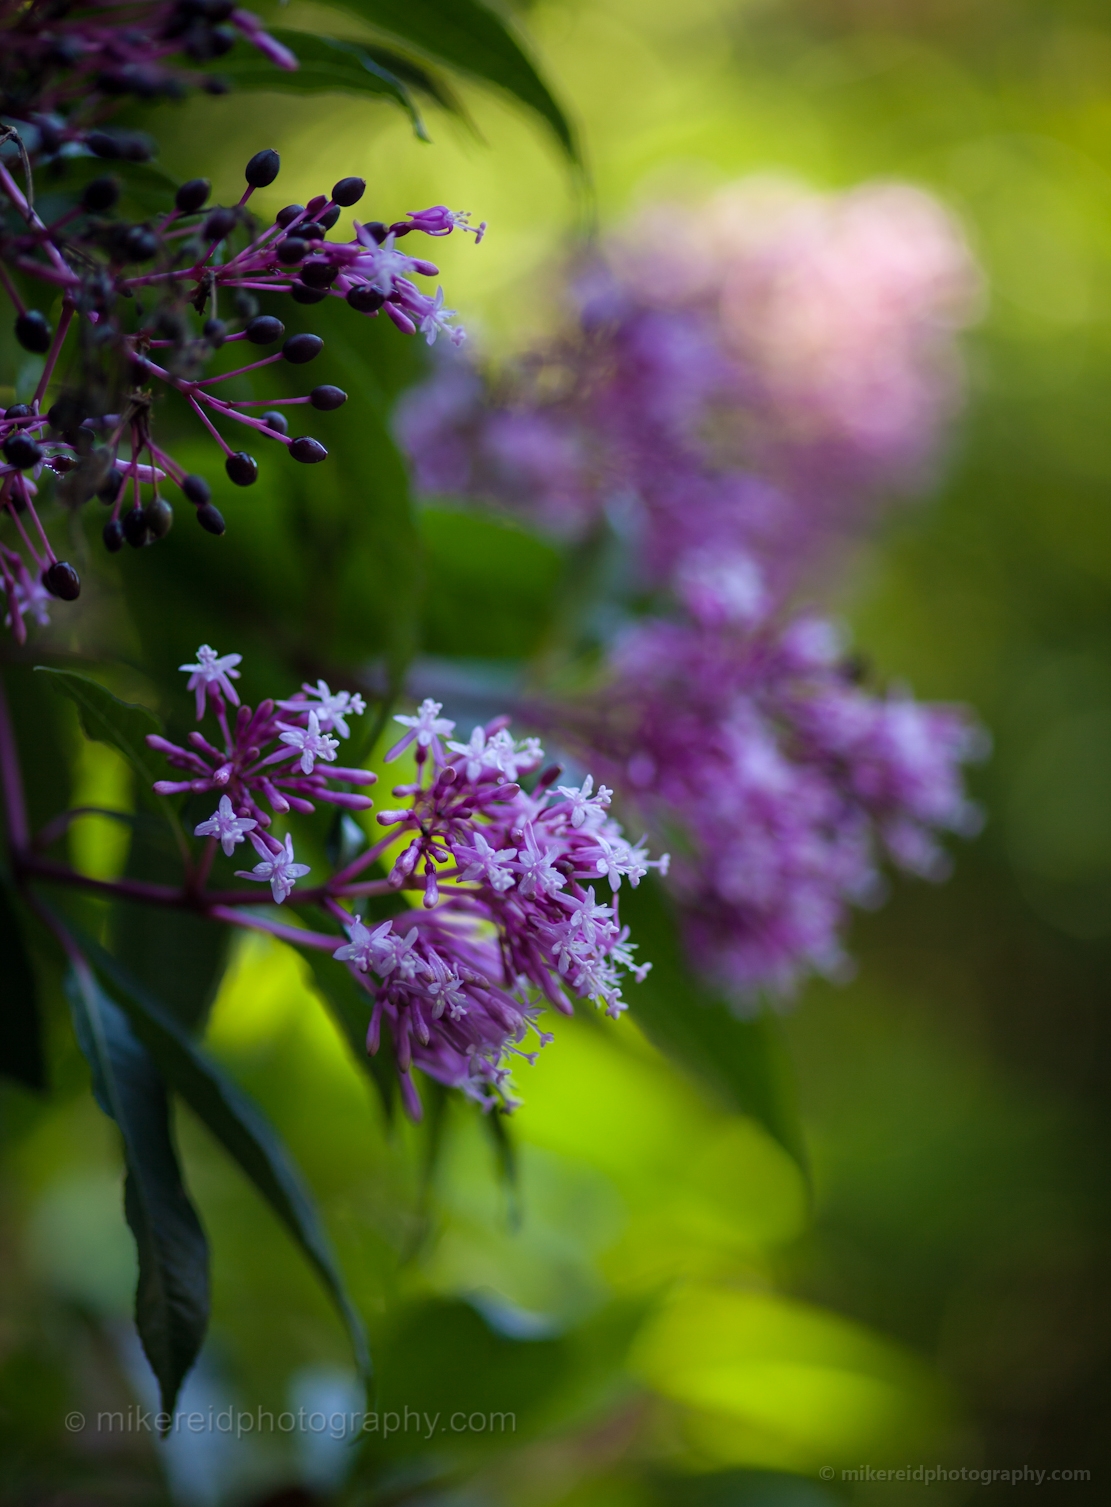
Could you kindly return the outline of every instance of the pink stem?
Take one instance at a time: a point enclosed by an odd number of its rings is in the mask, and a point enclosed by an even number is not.
[[[75,312],[75,304],[67,297],[63,302],[62,312],[45,365],[33,398],[32,403],[37,408],[45,393]]]

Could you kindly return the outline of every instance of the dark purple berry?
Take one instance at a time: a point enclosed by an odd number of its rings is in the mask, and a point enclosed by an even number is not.
[[[124,538],[134,548],[139,549],[149,542],[148,528],[144,510],[139,507],[134,507],[122,517],[122,527]]]
[[[245,178],[250,187],[265,188],[274,182],[280,172],[280,156],[274,149],[264,149],[253,156],[246,165]]]
[[[197,520],[205,530],[215,535],[222,535],[225,531],[226,526],[223,516],[217,508],[209,502],[198,508],[196,514]]]
[[[129,228],[124,235],[122,246],[127,260],[133,262],[144,262],[153,259],[158,252],[159,244],[157,237],[148,226],[136,225]]]
[[[320,442],[308,436],[303,436],[294,440],[289,447],[289,453],[294,460],[306,464],[311,464],[320,462],[327,458],[328,452]]]
[[[350,176],[342,179],[334,185],[332,192],[332,198],[335,204],[345,207],[353,206],[363,197],[366,187],[365,179],[355,176]]]
[[[310,260],[302,267],[300,275],[303,282],[310,287],[322,289],[330,287],[335,280],[339,270],[337,266],[330,262],[322,260]]]
[[[88,406],[76,394],[64,393],[48,410],[47,418],[52,428],[60,432],[76,430],[88,416]]]
[[[3,454],[9,464],[22,470],[29,469],[43,460],[43,452],[39,445],[26,434],[17,433],[10,436],[3,444]]]
[[[311,221],[299,225],[296,230],[297,237],[313,242],[323,240],[326,234],[326,229],[319,221]]]
[[[27,351],[38,354],[44,354],[49,350],[52,334],[52,329],[45,317],[40,311],[31,309],[18,316],[15,322],[14,330],[17,341]]]
[[[347,400],[347,393],[333,385],[320,385],[313,389],[309,396],[311,404],[315,409],[322,411],[330,411],[340,408]]]
[[[87,184],[82,195],[82,206],[87,212],[99,214],[108,212],[117,204],[120,194],[119,181],[113,177],[105,176],[93,180]]]
[[[273,316],[259,315],[252,319],[247,325],[244,332],[246,338],[249,342],[261,345],[273,344],[285,334],[285,328],[281,321]]]
[[[313,360],[323,348],[323,340],[319,336],[309,333],[301,333],[289,337],[283,344],[281,355],[292,364],[305,364]]]
[[[122,155],[120,140],[115,134],[103,131],[92,131],[85,136],[85,144],[94,155],[103,159],[119,159]]]
[[[42,572],[41,580],[43,585],[50,594],[62,600],[69,601],[76,600],[80,594],[81,587],[80,578],[72,565],[64,561],[56,561]]]
[[[359,313],[369,314],[377,312],[383,305],[385,301],[384,296],[375,289],[364,285],[350,288],[346,296],[346,302]]]
[[[316,216],[316,222],[323,228],[325,232],[333,228],[339,219],[340,211],[338,207],[333,206]]]
[[[8,419],[16,419],[30,416],[31,410],[28,405],[20,403],[9,407],[5,412],[4,417]]]
[[[181,185],[175,194],[175,205],[180,213],[189,214],[198,212],[207,201],[211,188],[210,180],[202,178],[195,178]]]
[[[294,220],[304,213],[305,206],[297,204],[290,204],[278,212],[275,222],[284,229]]]
[[[309,243],[297,236],[288,236],[278,245],[276,255],[279,262],[284,265],[294,265],[303,260],[309,249]]]
[[[173,524],[174,518],[173,508],[164,498],[154,497],[143,510],[143,514],[147,528],[152,540],[162,539],[168,533]]]
[[[119,159],[139,163],[149,162],[155,155],[154,143],[150,138],[139,133],[92,131],[85,138],[85,143],[96,156],[106,159]]]
[[[386,239],[389,233],[389,227],[382,222],[368,222],[364,228],[368,230],[378,244],[381,245]]]
[[[202,231],[205,237],[214,241],[220,241],[227,237],[235,227],[238,218],[234,209],[218,207],[209,213],[203,224]]]
[[[239,486],[249,486],[256,482],[258,475],[258,466],[254,458],[246,452],[236,452],[227,457],[225,467],[227,474],[233,483]]]
[[[254,294],[242,289],[237,289],[234,295],[233,301],[235,312],[239,318],[249,321],[259,314],[259,303]]]
[[[124,541],[124,537],[122,525],[118,519],[108,520],[104,527],[102,533],[103,541],[109,552],[115,553],[121,549]]]
[[[116,467],[112,466],[109,470],[104,480],[97,489],[96,495],[105,505],[112,505],[118,497],[125,480],[124,474]]]
[[[184,495],[189,501],[199,506],[209,502],[211,497],[211,488],[205,479],[198,475],[190,474],[183,477],[181,483],[181,488]]]
[[[269,429],[284,437],[288,432],[288,421],[282,413],[276,410],[265,411],[261,416],[262,422],[266,424]]]
[[[296,282],[291,286],[290,295],[294,302],[304,305],[314,305],[319,303],[329,296],[326,289],[320,289],[309,287],[302,283]]]
[[[217,318],[209,318],[202,327],[202,333],[206,341],[215,348],[221,347],[226,338],[226,327],[225,322]]]
[[[76,468],[78,463],[76,457],[61,454],[48,458],[46,465],[57,475],[64,475]]]

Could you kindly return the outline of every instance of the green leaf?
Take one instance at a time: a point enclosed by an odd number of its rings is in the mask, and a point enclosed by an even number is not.
[[[139,1277],[136,1295],[136,1323],[145,1353],[159,1382],[162,1411],[171,1412],[179,1389],[198,1353],[207,1327],[209,1307],[207,1241],[184,1187],[170,1133],[166,1085],[147,1051],[136,1038],[123,1011],[105,994],[87,966],[77,963],[65,980],[79,1045],[92,1070],[94,1094],[103,1111],[117,1122],[123,1137],[126,1164],[125,1211],[139,1251]]]
[[[404,44],[410,44],[426,57],[502,89],[537,113],[550,127],[569,158],[576,164],[582,163],[574,130],[532,61],[504,19],[478,0],[421,0],[420,5],[407,0],[336,0],[337,4]]]
[[[84,937],[81,944],[96,968],[114,984],[133,1029],[165,1078],[237,1162],[289,1230],[321,1277],[344,1321],[361,1374],[369,1376],[370,1362],[363,1323],[351,1300],[309,1190],[281,1138],[256,1105],[192,1040],[171,1015],[100,946]]]
[[[695,979],[680,936],[672,904],[662,886],[649,877],[634,889],[622,887],[620,907],[622,922],[628,925],[642,957],[654,965],[643,983],[630,990],[631,1015],[658,1047],[706,1081],[730,1107],[756,1119],[807,1173],[807,1160],[802,1129],[798,1118],[786,1052],[776,1020],[767,1013],[742,1020],[723,999]]]
[[[4,983],[0,1005],[0,1074],[40,1092],[46,1088],[46,1074],[35,978],[23,938],[21,922],[13,896],[7,884],[0,882],[0,957],[3,969]]]
[[[409,78],[404,81],[384,59],[393,57],[383,49],[372,49],[358,43],[299,31],[272,28],[269,33],[295,53],[301,65],[296,72],[280,71],[254,48],[240,48],[220,69],[239,89],[298,93],[341,92],[373,95],[394,100],[406,112],[419,139],[428,141],[428,135],[409,88],[410,82],[444,103],[451,95],[422,69],[398,59]]]
[[[153,712],[142,706],[122,701],[93,679],[75,672],[39,665],[34,670],[50,677],[50,684],[76,704],[83,733],[91,740],[102,742],[114,747],[128,762],[148,790],[163,772],[159,758],[146,744],[146,735],[162,733],[162,724]]]
[[[377,1055],[367,1052],[366,1039],[372,1004],[370,996],[355,983],[348,970],[318,949],[305,947],[299,950],[311,970],[316,990],[323,1000],[357,1063],[372,1079],[379,1093],[387,1119],[392,1120],[396,1107],[398,1083],[391,1050],[385,1039]]]

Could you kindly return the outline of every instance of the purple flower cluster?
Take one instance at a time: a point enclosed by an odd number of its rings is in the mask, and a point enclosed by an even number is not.
[[[498,502],[568,541],[617,535],[622,565],[600,622],[604,653],[597,692],[533,707],[549,730],[631,789],[636,810],[677,850],[671,879],[696,964],[746,1008],[761,994],[785,998],[808,973],[841,974],[847,966],[842,940],[850,907],[879,899],[882,862],[934,878],[946,868],[939,834],[974,832],[980,816],[963,794],[961,767],[984,742],[964,713],[858,685],[831,623],[798,605],[836,541],[875,514],[883,490],[920,481],[960,390],[955,333],[975,312],[979,277],[956,226],[929,196],[899,185],[870,186],[830,198],[760,181],[727,191],[697,214],[668,206],[647,215],[572,279],[575,329],[492,384],[463,362],[450,361],[402,403],[397,426],[423,489]]]
[[[392,790],[399,807],[377,813],[386,834],[318,888],[298,893],[295,885],[311,870],[297,861],[291,834],[280,839],[270,830],[274,815],[311,812],[316,799],[356,812],[373,806],[367,795],[331,788],[330,780],[363,787],[376,781],[373,772],[337,766],[335,749],[350,732],[347,719],[366,710],[360,696],[316,682],[284,701],[242,706],[234,684],[241,657],[203,645],[195,662],[184,666],[199,721],[211,711],[219,727],[222,747],[195,730],[185,748],[153,734],[146,741],[188,777],[154,784],[162,795],[219,793],[217,808],[193,830],[208,841],[206,873],[218,845],[228,858],[249,838],[260,862],[236,876],[270,886],[274,903],[316,903],[344,926],[349,940],[274,925],[280,936],[331,951],[371,997],[367,1050],[378,1052],[384,1021],[391,1035],[405,1104],[418,1117],[421,1104],[411,1078],[412,1067],[485,1103],[508,1102],[508,1062],[546,1005],[570,1014],[569,994],[595,1002],[615,1019],[625,1008],[621,990],[625,971],[640,981],[650,965],[637,963],[618,909],[622,882],[635,886],[652,867],[667,872],[668,858],[650,860],[643,843],[631,844],[608,813],[612,791],[588,778],[579,786],[557,786],[559,766],[542,769],[545,753],[536,739],[514,740],[503,717],[473,731],[467,743],[450,740],[455,725],[432,700],[395,719],[407,729],[386,760],[414,747],[417,779]],[[361,918],[362,901],[415,890],[422,904],[376,924]],[[247,924],[234,893],[209,898],[213,918]],[[376,860],[389,858],[388,877],[366,881],[357,877]]]
[[[435,264],[398,248],[414,230],[437,238],[467,228],[480,240],[486,226],[470,228],[467,215],[437,205],[390,224],[356,222],[351,241],[327,240],[343,209],[359,203],[367,186],[362,178],[348,176],[304,205],[290,204],[261,230],[247,207],[254,190],[273,184],[281,167],[276,151],[259,151],[245,167],[246,189],[234,207],[209,206],[209,181],[193,179],[178,188],[174,209],[148,223],[131,224],[113,217],[121,186],[112,176],[92,180],[73,209],[53,226],[45,225],[1,161],[0,190],[20,219],[18,229],[0,228],[0,282],[14,303],[16,340],[46,360],[34,396],[0,414],[0,515],[12,518],[28,563],[10,546],[0,548],[0,572],[8,602],[8,622],[21,639],[28,610],[42,621],[47,595],[72,601],[81,591],[77,572],[56,557],[33,500],[44,477],[58,476],[57,498],[72,509],[97,496],[112,510],[102,532],[108,550],[149,545],[167,534],[175,516],[162,484],[168,480],[180,489],[206,531],[220,535],[226,526],[205,477],[188,473],[153,437],[154,383],[179,393],[222,451],[228,476],[238,486],[252,485],[260,472],[253,454],[233,448],[217,425],[233,421],[284,447],[294,461],[311,465],[327,459],[327,449],[311,435],[290,435],[288,414],[303,405],[330,412],[347,401],[344,391],[325,382],[299,398],[229,400],[219,395],[219,384],[278,362],[302,366],[318,357],[324,341],[308,332],[287,335],[281,319],[259,313],[258,292],[285,293],[303,305],[339,297],[364,318],[384,312],[404,334],[422,334],[430,345],[443,333],[456,346],[464,337],[439,288],[434,296],[421,292],[411,277],[437,275]],[[42,281],[63,296],[57,329],[25,301],[4,267]],[[217,350],[241,342],[245,354],[269,347],[278,349],[211,377],[203,372]],[[66,352],[70,357],[57,398],[44,412],[47,393]]]
[[[628,632],[616,648],[606,692],[571,713],[570,725],[607,771],[627,782],[634,805],[656,830],[682,830],[671,870],[692,958],[745,1009],[762,994],[786,999],[809,972],[842,977],[849,964],[841,941],[851,905],[870,906],[883,897],[882,860],[923,878],[941,878],[948,868],[939,833],[973,834],[981,817],[962,789],[961,764],[982,752],[982,738],[958,708],[920,704],[899,691],[877,696],[856,683],[832,629],[822,618],[801,616],[782,625],[769,620],[755,627],[648,619]]]

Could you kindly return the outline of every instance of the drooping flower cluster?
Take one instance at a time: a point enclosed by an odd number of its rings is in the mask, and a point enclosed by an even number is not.
[[[983,739],[959,708],[921,704],[898,690],[880,696],[860,686],[831,626],[818,617],[799,617],[782,626],[768,621],[754,631],[733,625],[649,620],[630,630],[616,649],[604,694],[565,712],[564,733],[585,743],[607,772],[624,781],[634,804],[653,828],[684,833],[672,864],[672,886],[679,899],[691,957],[745,1009],[762,995],[787,999],[809,972],[842,977],[849,966],[842,939],[851,905],[870,906],[883,897],[882,861],[923,878],[942,878],[949,862],[937,838],[945,832],[972,835],[980,826],[980,810],[964,794],[960,765],[983,752]]]
[[[621,883],[636,885],[652,867],[667,872],[668,858],[650,859],[643,843],[631,844],[608,812],[613,792],[588,778],[579,786],[558,786],[559,766],[542,769],[545,753],[536,738],[513,739],[504,717],[474,730],[466,743],[449,738],[456,726],[433,700],[395,719],[407,729],[386,760],[414,747],[417,779],[392,790],[399,807],[377,813],[386,835],[313,890],[295,889],[310,867],[297,861],[291,834],[279,839],[271,830],[274,816],[311,812],[319,799],[355,813],[374,804],[364,793],[334,788],[332,781],[364,788],[376,780],[373,772],[336,765],[336,749],[350,732],[347,719],[366,710],[362,697],[316,682],[283,701],[241,706],[236,688],[240,654],[220,655],[206,644],[186,666],[199,722],[211,712],[220,729],[221,747],[194,731],[186,748],[153,734],[146,741],[187,777],[155,783],[157,794],[218,794],[216,809],[193,830],[229,857],[249,838],[260,861],[236,876],[269,886],[274,903],[313,902],[345,926],[348,942],[307,932],[290,935],[329,949],[369,994],[368,1051],[378,1052],[384,1022],[390,1034],[407,1108],[419,1117],[420,1101],[411,1079],[412,1066],[484,1103],[508,1102],[508,1059],[518,1050],[545,1005],[570,1014],[570,995],[595,1002],[614,1018],[623,1011],[622,976],[643,979],[649,964],[638,964],[618,911]],[[422,903],[376,925],[357,910],[366,898],[416,890]],[[387,878],[358,879],[375,860],[391,861]],[[214,917],[229,920],[228,905],[245,897],[216,895]]]
[[[834,197],[758,181],[726,191],[697,214],[669,206],[647,214],[572,279],[576,330],[493,383],[464,361],[448,361],[399,408],[398,429],[424,489],[496,502],[568,541],[616,539],[598,610],[585,615],[603,653],[597,693],[532,708],[552,733],[631,790],[637,811],[677,849],[670,886],[680,902],[693,962],[745,1007],[762,994],[785,998],[809,972],[842,973],[848,908],[879,896],[881,862],[933,878],[945,869],[939,833],[974,831],[979,816],[963,795],[961,767],[983,740],[958,709],[921,706],[904,693],[880,695],[855,682],[833,625],[798,604],[829,567],[830,546],[874,515],[884,490],[921,480],[961,390],[955,334],[977,308],[979,277],[958,229],[935,200],[903,185],[868,186]]]
[[[467,216],[438,205],[388,225],[356,222],[350,242],[326,239],[343,211],[363,198],[365,180],[348,176],[304,205],[290,204],[262,229],[247,208],[254,190],[274,183],[281,165],[276,151],[259,151],[245,167],[246,189],[234,207],[209,206],[209,181],[193,179],[178,188],[173,209],[138,225],[114,217],[122,186],[111,175],[89,180],[68,212],[48,227],[0,160],[0,205],[9,211],[0,225],[0,281],[15,305],[15,336],[25,349],[46,359],[33,396],[0,415],[0,517],[11,517],[22,550],[0,544],[0,567],[12,630],[22,639],[27,610],[42,618],[48,595],[72,601],[81,591],[77,572],[56,556],[34,501],[45,477],[57,476],[57,499],[72,509],[97,496],[111,510],[102,535],[109,551],[151,544],[169,532],[174,514],[163,484],[178,486],[206,531],[220,535],[226,526],[205,477],[187,472],[153,437],[154,384],[179,393],[222,451],[228,478],[239,487],[254,484],[260,472],[253,454],[234,448],[217,427],[231,420],[284,447],[294,461],[311,465],[327,459],[327,449],[311,435],[290,435],[288,413],[303,405],[330,412],[347,401],[341,388],[322,383],[301,397],[260,400],[221,398],[218,385],[277,362],[301,366],[318,357],[324,341],[310,332],[287,335],[282,320],[259,312],[258,292],[287,293],[301,305],[339,297],[364,318],[385,312],[399,330],[433,341],[443,332],[456,345],[463,337],[438,288],[435,298],[420,291],[411,276],[436,276],[435,263],[406,254],[397,244],[413,231],[440,237],[467,225]],[[22,281],[35,278],[62,294],[62,312],[56,329],[27,301],[4,264]],[[278,348],[213,376],[203,373],[218,350],[239,343],[252,357],[256,349]],[[52,382],[58,396],[45,407]]]

